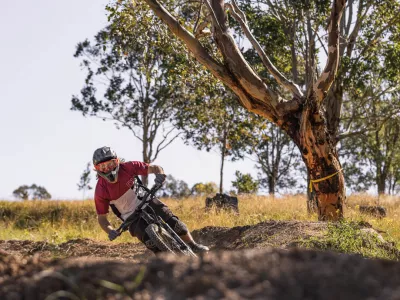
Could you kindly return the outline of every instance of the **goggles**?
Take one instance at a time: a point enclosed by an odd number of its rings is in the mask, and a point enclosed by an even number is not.
[[[119,164],[119,160],[117,157],[116,159],[112,159],[98,164],[94,166],[96,171],[98,171],[104,173],[108,173],[116,169]]]

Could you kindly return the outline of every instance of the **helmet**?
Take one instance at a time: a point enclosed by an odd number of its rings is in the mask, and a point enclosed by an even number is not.
[[[93,163],[98,175],[102,177],[108,181],[108,182],[113,183],[117,182],[118,176],[119,167],[120,163],[115,151],[108,147],[104,146],[96,150],[93,155]]]

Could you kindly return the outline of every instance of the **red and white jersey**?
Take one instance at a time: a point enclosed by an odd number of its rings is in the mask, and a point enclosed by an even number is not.
[[[133,189],[131,189],[134,183],[134,177],[140,175],[148,175],[148,165],[149,164],[137,161],[131,161],[129,162],[121,163],[118,173],[118,181],[115,183],[110,183],[102,177],[99,177],[95,191],[95,203],[97,214],[108,214],[110,205],[113,204],[120,214],[120,217],[125,220],[136,208],[139,203],[139,201]]]

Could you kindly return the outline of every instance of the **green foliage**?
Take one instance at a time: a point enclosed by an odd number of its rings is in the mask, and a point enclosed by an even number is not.
[[[177,117],[179,128],[185,132],[185,139],[188,143],[191,142],[200,150],[205,149],[209,152],[212,148],[217,147],[224,157],[232,156],[233,160],[239,158],[243,155],[240,151],[242,149],[240,133],[249,125],[246,118],[248,114],[243,108],[239,106],[235,95],[221,85],[214,82],[213,86],[208,87],[208,91],[201,90],[204,86],[195,89],[195,94],[182,95],[181,101],[177,103],[181,112]]]
[[[227,158],[233,161],[243,158],[245,149],[244,138],[245,135],[251,135],[254,126],[249,117],[249,113],[240,106],[235,95],[220,84],[216,82],[206,82],[200,81],[194,89],[194,93],[188,93],[184,95],[180,95],[180,100],[176,104],[180,112],[177,116],[177,127],[184,132],[184,139],[187,144],[192,144],[199,150],[205,149],[207,152],[216,148],[221,158],[221,166],[220,173],[222,178],[223,174],[224,162]],[[223,189],[221,185],[220,189],[221,193]]]
[[[24,200],[28,200],[29,196],[29,191],[30,187],[26,185],[22,185],[13,191],[14,198],[15,197]]]
[[[14,197],[24,200],[32,199],[33,200],[50,199],[51,195],[44,187],[36,185],[37,184],[32,184],[31,186],[23,185],[14,190],[13,193]]]
[[[355,191],[367,191],[374,183],[377,187],[378,193],[395,193],[399,183],[400,143],[400,121],[399,117],[395,115],[397,110],[400,110],[397,94],[379,94],[379,90],[382,88],[382,81],[378,79],[370,79],[371,86],[366,90],[359,93],[359,98],[369,97],[368,101],[368,105],[364,107],[364,112],[368,110],[368,122],[365,126],[365,118],[353,120],[354,125],[360,128],[367,126],[369,127],[363,134],[348,138],[342,141],[341,146],[342,146],[341,153],[346,159],[344,164],[346,181],[351,188]],[[375,89],[379,96],[375,96],[374,89]],[[381,115],[382,111],[386,114]]]
[[[198,183],[194,184],[191,190],[192,195],[201,196],[206,196],[214,194],[218,191],[217,185],[213,182],[209,182],[207,183]]]
[[[312,237],[307,241],[303,241],[303,245],[313,248],[317,248],[323,250],[329,250],[344,253],[352,253],[359,254],[366,257],[377,258],[382,258],[394,260],[400,260],[400,251],[395,246],[390,243],[380,239],[377,232],[369,231],[370,228],[365,228],[356,222],[348,221],[340,221],[342,222],[328,224],[328,229],[326,234],[322,237]]]
[[[164,184],[160,192],[161,197],[165,197],[180,198],[188,197],[191,193],[191,191],[189,188],[187,183],[182,180],[175,179],[172,175],[168,175]]]
[[[238,194],[252,194],[257,193],[259,187],[259,183],[258,181],[253,179],[251,175],[252,174],[243,174],[239,171],[235,171],[236,180],[232,181],[232,186],[236,188]]]
[[[283,193],[284,189],[292,191],[299,190],[304,190],[305,186],[305,179],[306,171],[302,164],[301,156],[295,144],[286,133],[275,125],[267,122],[260,117],[256,116],[251,116],[250,122],[252,125],[251,133],[246,135],[245,132],[241,134],[243,142],[246,148],[246,152],[252,156],[256,162],[256,167],[259,171],[258,175],[260,186],[267,189],[270,194],[277,192]]]
[[[173,108],[174,94],[179,85],[169,80],[178,65],[184,61],[184,56],[169,44],[163,32],[154,27],[146,28],[146,14],[138,12],[134,22],[130,23],[128,29],[121,25],[128,23],[129,15],[115,15],[114,22],[95,36],[94,43],[87,40],[77,45],[75,57],[82,59],[82,66],[86,72],[85,84],[79,96],[72,96],[72,110],[80,111],[85,116],[94,116],[107,120],[113,120],[117,128],[124,127],[132,131],[133,135],[142,142],[143,150],[143,161],[149,163],[155,160],[160,152],[177,138],[178,134],[170,124],[175,112]]]

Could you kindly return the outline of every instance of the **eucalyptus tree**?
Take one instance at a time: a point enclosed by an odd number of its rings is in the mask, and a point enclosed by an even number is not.
[[[256,163],[256,167],[259,171],[259,182],[260,186],[267,188],[268,192],[272,195],[283,189],[297,190],[305,187],[303,178],[304,176],[301,161],[301,157],[295,145],[287,135],[287,134],[273,124],[264,122],[262,126],[253,126],[253,130],[250,138],[246,139],[247,151]],[[253,124],[258,122],[253,117]]]
[[[398,179],[398,175],[400,167],[398,159],[397,159],[400,153],[400,118],[393,118],[384,124],[380,130],[375,132],[371,141],[366,144],[371,146],[366,148],[367,154],[371,164],[373,164],[376,170],[376,174],[375,179],[378,193],[382,194],[386,192],[389,193],[394,190],[393,185],[395,185]]]
[[[43,186],[39,186],[35,184],[30,185],[32,186],[24,185],[20,186],[16,189],[13,192],[14,197],[24,200],[28,200],[30,198],[33,200],[37,200],[50,199],[51,195]]]
[[[341,152],[347,159],[344,168],[349,169],[348,176],[348,181],[354,190],[368,190],[371,186],[376,185],[378,194],[389,193],[393,193],[398,179],[398,175],[400,168],[399,160],[400,154],[400,109],[396,115],[391,114],[395,112],[394,108],[399,106],[398,93],[392,94],[388,93],[384,94],[373,92],[372,87],[375,85],[371,84],[359,97],[367,97],[365,93],[371,97],[364,108],[366,120],[362,121],[363,118],[357,118],[352,121],[359,129],[363,128],[363,123],[368,123],[368,130],[362,134],[343,140]],[[380,81],[379,77],[369,80]],[[359,165],[359,168],[354,168],[355,163]],[[381,111],[388,111],[383,115]]]
[[[91,179],[90,175],[91,171],[91,162],[88,162],[85,168],[80,177],[80,179],[77,185],[79,191],[82,190],[83,196],[83,200],[85,196],[85,192],[88,191],[92,190],[92,186],[90,185]]]
[[[372,1],[365,0],[301,1],[234,1],[215,0],[180,2],[164,0],[139,0],[134,2],[137,8],[146,9],[145,3],[179,40],[200,63],[236,94],[242,106],[273,123],[286,132],[299,149],[308,172],[318,205],[318,213],[321,220],[331,219],[335,220],[343,216],[343,203],[345,196],[344,178],[336,147],[337,142],[346,136],[340,132],[340,123],[345,85],[342,78],[352,78],[362,73],[363,68],[368,68],[368,60],[376,57],[381,60],[381,55],[376,55],[377,44],[388,41],[386,49],[391,49],[397,41],[391,39],[399,24],[399,2],[394,0]],[[244,54],[245,49],[239,48],[234,36],[238,34],[239,29],[263,65],[255,67]],[[272,48],[264,44],[262,37],[267,37],[281,31],[289,32],[287,41],[277,47],[271,42]],[[134,10],[124,8],[133,5],[132,2],[119,1],[111,8],[112,14],[118,15],[135,14]],[[248,6],[258,10],[258,15],[275,22],[275,26],[267,29],[257,27],[258,20],[262,19],[248,13]],[[396,62],[400,54],[393,49],[389,52],[381,51],[382,55]],[[287,57],[291,58],[291,68],[285,68],[281,63],[282,53],[288,53]],[[320,59],[320,48],[325,52],[326,60]],[[383,64],[391,63],[384,59]]]
[[[337,219],[343,215],[342,204],[345,196],[343,174],[338,172],[341,168],[333,141],[334,137],[328,132],[324,114],[330,110],[323,111],[324,100],[337,72],[339,48],[339,26],[342,14],[345,7],[345,1],[334,1],[329,19],[328,40],[329,53],[325,68],[318,77],[313,71],[309,76],[310,80],[304,90],[296,84],[285,74],[278,70],[249,28],[249,23],[244,12],[239,7],[235,1],[226,3],[222,0],[198,1],[196,10],[191,2],[190,7],[182,3],[172,8],[173,3],[162,3],[156,0],[144,0],[153,11],[186,46],[195,58],[237,95],[240,102],[247,110],[256,113],[280,127],[289,135],[299,148],[312,178],[318,178],[337,173],[337,175],[314,186],[318,193],[319,207],[319,215],[321,219]],[[238,22],[245,35],[263,62],[263,66],[271,75],[266,79],[262,78],[250,65],[237,45],[230,31],[227,13]],[[208,40],[212,39],[213,45],[217,50],[217,55],[202,44],[202,34],[206,34],[207,30],[211,32],[211,36],[203,37]],[[267,84],[272,80],[276,80],[288,93],[280,93]],[[322,21],[316,20],[312,25],[317,30],[324,25]],[[142,3],[137,0],[138,6]]]
[[[95,116],[107,120],[114,121],[117,128],[123,127],[128,128],[141,143],[142,147],[142,160],[147,163],[151,163],[156,160],[160,152],[173,142],[179,134],[173,125],[173,102],[175,98],[172,96],[177,86],[168,78],[182,61],[178,50],[172,48],[166,35],[154,27],[145,30],[145,24],[147,16],[146,11],[138,12],[134,23],[130,22],[129,33],[119,31],[110,26],[98,33],[94,38],[94,42],[87,40],[78,44],[74,56],[81,59],[86,75],[84,86],[80,94],[72,97],[72,110],[80,111],[85,116]],[[121,18],[117,22],[126,23],[127,19]],[[143,181],[147,183],[146,176]]]
[[[394,162],[392,167],[389,173],[388,188],[388,193],[394,195],[400,193],[400,153],[396,153],[395,157],[394,158]]]

